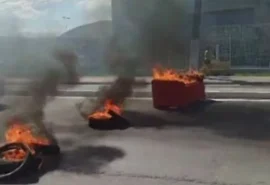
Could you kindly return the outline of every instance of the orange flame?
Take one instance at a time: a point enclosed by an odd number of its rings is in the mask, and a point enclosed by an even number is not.
[[[99,119],[110,119],[112,117],[109,113],[109,111],[112,111],[119,115],[121,115],[122,111],[121,107],[115,104],[114,104],[112,100],[106,100],[104,105],[103,110],[95,112],[92,114],[88,116],[88,118]]]
[[[9,129],[6,131],[5,136],[7,143],[20,142],[28,145],[32,150],[33,155],[35,152],[33,146],[34,144],[49,145],[50,143],[48,139],[41,137],[35,136],[32,134],[32,130],[31,127],[19,121],[13,121]],[[14,149],[4,153],[3,158],[4,159],[13,161],[20,160],[24,159],[24,158],[26,154],[23,150],[19,149]]]
[[[186,72],[187,73],[182,73],[177,71],[173,69],[164,68],[160,67],[156,67],[154,68],[153,69],[153,78],[154,80],[169,81],[176,81],[181,82],[185,84],[189,84],[194,83],[199,79],[203,79],[203,74],[197,71],[193,70],[192,69]]]
[[[204,78],[204,74],[203,73],[193,69],[190,69],[186,74],[192,78],[203,79]]]

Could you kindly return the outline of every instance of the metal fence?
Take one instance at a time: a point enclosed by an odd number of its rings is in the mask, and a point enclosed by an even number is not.
[[[270,68],[270,24],[253,24],[251,25],[234,25],[218,26],[214,26],[202,29],[202,53],[208,45],[212,48],[218,48],[218,57],[220,61],[230,61],[232,67],[243,67],[266,68]]]

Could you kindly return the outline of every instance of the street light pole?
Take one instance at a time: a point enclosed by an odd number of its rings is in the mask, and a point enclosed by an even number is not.
[[[189,61],[190,67],[197,69],[199,68],[199,63],[200,45],[200,34],[201,18],[202,0],[194,0],[194,10],[192,28],[192,34],[190,48],[190,63]]]
[[[61,18],[64,20],[70,20],[72,18],[64,16]],[[66,31],[67,31],[68,25],[66,23],[65,30]]]

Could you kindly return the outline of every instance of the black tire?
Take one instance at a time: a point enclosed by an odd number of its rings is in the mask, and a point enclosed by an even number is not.
[[[0,163],[0,181],[13,180],[18,177],[25,175],[27,172],[34,171],[38,170],[38,168],[41,162],[41,159],[37,158],[34,157],[31,152],[30,148],[22,143],[10,143],[0,147],[0,154],[4,154],[2,153],[16,148],[24,150],[26,152],[26,156],[24,160],[16,162],[14,162],[3,160]]]

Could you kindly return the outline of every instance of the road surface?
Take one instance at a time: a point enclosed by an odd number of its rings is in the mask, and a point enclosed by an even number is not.
[[[270,168],[270,102],[216,102],[210,101],[185,113],[175,112],[163,112],[153,109],[151,100],[129,100],[126,106],[124,116],[132,123],[132,127],[123,131],[110,131],[104,132],[94,131],[87,127],[87,122],[82,119],[74,106],[84,98],[75,98],[61,97],[47,104],[45,118],[46,126],[54,132],[59,142],[63,152],[63,161],[58,169],[42,176],[36,184],[43,185],[56,184],[60,185],[89,184],[101,185],[105,184],[116,185],[122,184],[135,185],[230,185],[265,185],[270,184],[269,174]],[[83,110],[87,110],[91,106],[91,101],[83,104]],[[8,104],[12,98],[4,97],[3,102]],[[1,116],[7,111],[2,111]]]

